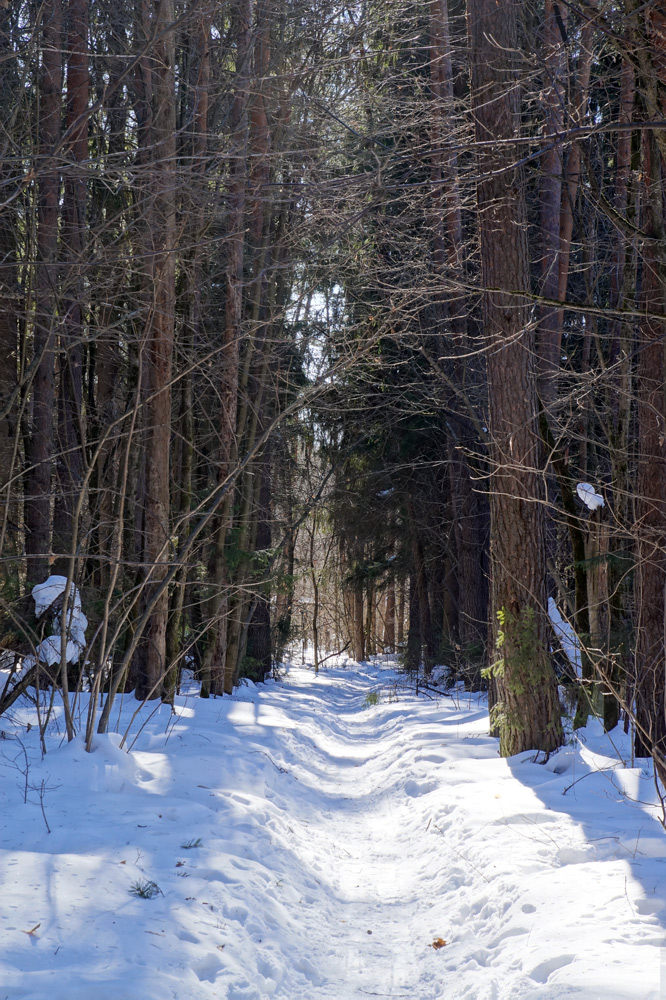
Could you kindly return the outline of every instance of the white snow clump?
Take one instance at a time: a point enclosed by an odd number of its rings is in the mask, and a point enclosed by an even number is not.
[[[77,587],[71,583],[67,606],[67,629],[66,662],[77,662],[86,645],[85,631],[88,625],[88,620],[82,611],[80,594]],[[24,659],[24,667],[32,666],[37,661],[50,665],[59,663],[61,659],[61,612],[57,611],[52,622],[53,634],[38,644],[36,648],[36,657],[29,656]],[[36,585],[31,592],[35,603],[36,618],[40,617],[66,589],[67,577],[52,574],[44,583]]]
[[[577,483],[577,493],[579,497],[591,511],[593,511],[604,506],[604,500],[602,496],[596,493],[594,487],[588,483]]]
[[[548,614],[555,633],[565,654],[574,668],[577,675],[581,675],[581,664],[580,643],[572,625],[563,618],[553,597],[548,597]]]

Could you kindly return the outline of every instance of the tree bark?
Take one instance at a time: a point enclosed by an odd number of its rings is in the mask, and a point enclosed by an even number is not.
[[[413,529],[412,549],[415,571],[415,578],[418,602],[421,646],[425,673],[430,674],[435,661],[435,653],[428,579],[425,562],[422,542],[417,532]]]
[[[21,543],[18,491],[14,479],[18,470],[20,437],[17,383],[19,376],[18,319],[22,304],[18,279],[17,242],[13,216],[5,210],[0,216],[0,356],[5,361],[0,367],[0,556],[0,585],[8,584],[11,592],[17,590],[19,576]],[[14,109],[14,97],[18,82],[16,68],[9,57],[14,45],[11,12],[4,7],[0,12],[0,92],[3,96],[0,111],[0,127],[3,134],[9,135]],[[3,164],[0,168],[0,180],[4,182],[11,176],[11,167]]]
[[[358,581],[354,585],[353,600],[353,654],[354,658],[357,662],[361,662],[365,660],[365,641],[363,587],[362,581]]]
[[[86,181],[84,164],[88,157],[88,123],[86,114],[90,82],[88,63],[88,0],[70,0],[68,8],[68,55],[66,109],[66,128],[70,135],[68,162],[65,173],[62,236],[64,264],[63,287],[63,317],[59,358],[60,377],[58,403],[58,451],[56,463],[58,501],[54,508],[53,545],[55,556],[54,571],[67,576],[78,527],[74,523],[75,512],[81,489],[84,471],[84,422],[82,373],[84,338],[84,266],[86,239]]]
[[[541,158],[541,174],[539,194],[540,243],[542,266],[542,294],[553,301],[559,297],[560,228],[563,168],[561,146],[546,138],[546,148]],[[562,131],[564,90],[562,77],[563,69],[563,48],[556,10],[556,0],[545,0],[542,50],[544,67],[543,96],[545,136]],[[539,369],[538,378],[538,391],[547,412],[551,410],[558,396],[557,381],[560,364],[561,326],[559,322],[559,310],[548,306],[541,309],[538,340]]]
[[[397,619],[396,634],[396,642],[398,648],[402,648],[404,641],[405,600],[406,582],[404,576],[401,576],[398,583],[398,588],[396,612]]]
[[[459,637],[464,666],[466,683],[474,690],[478,690],[481,682],[481,670],[486,662],[488,634],[488,595],[487,562],[489,519],[487,495],[481,491],[482,483],[473,483],[470,465],[462,451],[454,447],[454,442],[450,439],[449,452],[449,467],[454,508],[453,512],[457,557],[456,571],[459,579]]]
[[[407,643],[405,653],[405,668],[411,672],[418,672],[421,663],[422,647],[421,624],[421,618],[419,606],[419,591],[417,583],[416,572],[411,572],[409,579],[409,601],[408,624]]]
[[[638,409],[638,449],[636,523],[637,547],[636,592],[637,609],[635,685],[636,709],[636,727],[635,750],[637,756],[654,756],[663,773],[666,755],[665,682],[665,648],[664,644],[666,567],[666,420],[664,339],[666,335],[666,324],[646,315],[640,325],[637,379]],[[653,132],[643,132],[643,154],[644,230],[647,235],[642,254],[642,302],[646,313],[663,314],[665,303],[665,278],[661,247],[664,242],[662,165]]]
[[[152,115],[149,136],[150,231],[146,233],[146,252],[150,259],[146,275],[153,283],[142,347],[146,380],[146,413],[144,530],[145,602],[149,602],[165,576],[169,557],[170,511],[171,379],[175,316],[175,271],[176,147],[174,71],[175,52],[173,0],[161,0],[150,23],[155,36],[151,62]],[[166,639],[168,615],[168,592],[164,590],[152,611],[135,662],[135,697],[140,700],[160,697],[166,670]]]
[[[391,653],[395,652],[395,629],[396,601],[395,578],[391,574],[386,593],[386,598],[383,639],[384,651]]]
[[[498,693],[493,720],[500,730],[500,751],[505,757],[531,748],[551,751],[561,744],[562,736],[555,676],[549,661],[545,582],[545,513],[542,480],[538,471],[539,444],[535,424],[537,417],[535,378],[532,366],[534,337],[524,299],[515,292],[529,292],[529,269],[523,177],[510,144],[520,128],[519,45],[515,5],[504,0],[470,0],[468,21],[472,64],[472,101],[477,141],[501,144],[480,148],[477,159],[480,175],[477,190],[481,243],[484,333],[487,344],[492,472],[490,483],[492,607],[496,630],[494,671]]]
[[[270,673],[272,661],[271,648],[271,617],[270,582],[266,578],[259,587],[252,602],[251,612],[246,630],[245,649],[247,657],[256,664],[257,675],[255,679],[262,681]],[[272,546],[272,530],[271,523],[272,449],[267,448],[261,465],[256,534],[254,543],[255,549],[266,553]],[[266,571],[262,563],[261,573]]]
[[[205,323],[202,302],[204,278],[202,239],[207,227],[210,204],[207,196],[208,144],[208,125],[210,89],[210,53],[211,11],[205,8],[197,18],[194,43],[196,55],[191,106],[187,109],[194,123],[190,180],[186,226],[191,247],[189,265],[186,274],[187,317],[181,337],[183,342],[182,364],[185,369],[181,376],[179,390],[181,402],[179,420],[180,439],[177,451],[178,471],[172,505],[178,517],[178,539],[181,544],[189,534],[192,499],[195,438],[193,372],[188,368],[203,338]],[[175,579],[170,601],[166,646],[168,672],[164,687],[164,697],[172,702],[177,688],[180,671],[176,665],[182,649],[185,596],[190,568],[188,560],[184,560]]]
[[[365,636],[365,653],[367,657],[376,655],[375,604],[375,590],[373,578],[369,577],[366,583]]]
[[[44,4],[42,22],[42,65],[40,82],[39,158],[36,167],[38,182],[37,241],[33,354],[37,366],[32,387],[33,398],[32,429],[27,448],[25,518],[28,585],[42,582],[49,574],[51,531],[51,486],[54,442],[53,419],[55,399],[55,360],[58,289],[57,273],[60,173],[50,157],[61,136],[62,57],[62,0],[50,0]]]
[[[244,221],[247,183],[248,119],[247,113],[249,64],[251,49],[252,6],[250,0],[241,0],[237,12],[237,49],[236,76],[230,116],[231,140],[228,204],[228,254],[227,258],[225,320],[219,376],[220,422],[218,438],[217,471],[218,483],[223,484],[232,473],[237,423],[239,346],[242,333],[243,267],[245,244]],[[213,591],[208,610],[210,624],[204,662],[204,676],[212,694],[231,693],[233,686],[233,671],[226,668],[229,585],[225,547],[231,512],[231,493],[217,520],[213,543],[212,566],[212,581]]]

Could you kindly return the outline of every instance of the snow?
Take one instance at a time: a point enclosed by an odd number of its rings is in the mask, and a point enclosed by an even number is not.
[[[147,705],[133,724],[124,750],[119,733],[96,737],[93,752],[86,754],[81,738],[64,743],[59,716],[46,735],[49,752],[41,759],[34,710],[27,702],[1,724],[0,853],[3,905],[0,911],[0,997],[12,1000],[264,1000],[349,1000],[371,996],[407,997],[411,1000],[557,1000],[561,998],[658,1000],[666,911],[666,840],[648,767],[629,767],[628,739],[617,729],[609,740],[595,722],[575,742],[541,764],[531,752],[500,760],[482,695],[417,696],[391,664],[342,664],[316,674],[304,667],[288,669],[284,682],[241,687],[233,698],[203,700],[180,696],[174,716],[167,706]],[[131,696],[113,715],[122,733],[137,707]],[[159,887],[154,899],[139,898],[130,891],[143,881]],[[85,718],[85,698],[77,704],[77,717]]]
[[[597,494],[593,486],[588,483],[578,483],[576,487],[578,496],[589,509],[593,511],[604,506],[604,500],[602,496]]]
[[[32,596],[35,602],[35,614],[38,619],[65,590],[67,585],[67,578],[60,575],[51,575],[44,583],[36,585],[32,591]],[[69,603],[75,610],[81,610],[80,596],[77,588],[72,584],[70,588]]]
[[[562,617],[554,599],[551,596],[548,600],[548,614],[555,633],[565,654],[579,677],[581,674],[581,663],[580,642],[571,624]]]
[[[85,632],[89,623],[82,610],[80,594],[77,587],[71,584],[67,605],[67,625],[66,662],[77,662],[86,646]],[[48,665],[58,664],[61,659],[61,613],[54,614],[53,627],[53,634],[38,644],[36,648],[36,657],[28,656],[24,658],[23,667],[25,669],[33,665],[36,659]],[[40,618],[65,591],[67,584],[67,577],[52,574],[44,583],[36,585],[31,592],[35,603],[35,617]]]
[[[61,639],[59,633],[46,638],[36,646],[36,658],[31,655],[25,657],[24,662],[24,668],[32,666],[37,658],[42,664],[53,665],[60,663],[61,659]],[[82,649],[77,643],[68,639],[66,643],[66,662],[77,662],[80,656]]]

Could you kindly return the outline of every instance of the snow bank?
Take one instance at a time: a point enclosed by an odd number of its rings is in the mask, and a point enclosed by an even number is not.
[[[366,996],[405,997],[416,1000],[659,1000],[666,909],[666,844],[649,768],[624,767],[629,741],[620,730],[607,737],[596,722],[544,764],[531,752],[500,760],[482,695],[417,698],[394,669],[373,664],[343,667],[339,665],[318,673],[290,667],[283,683],[243,687],[233,698],[177,700],[175,716],[167,705],[145,706],[132,726],[138,736],[130,754],[120,749],[118,736],[95,737],[93,753],[86,754],[80,738],[61,746],[62,733],[52,727],[46,735],[49,751],[42,761],[37,728],[8,731],[0,744],[0,879],[4,888],[0,932],[0,998],[31,1000],[353,1000]],[[121,732],[137,709],[132,697],[115,718]],[[155,885],[154,898],[140,898],[135,889]],[[367,705],[370,692],[380,692],[377,704]]]

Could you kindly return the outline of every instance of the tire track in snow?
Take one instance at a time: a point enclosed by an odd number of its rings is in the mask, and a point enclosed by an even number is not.
[[[441,970],[436,967],[439,956],[429,947],[434,937],[441,937],[442,878],[424,862],[416,838],[425,834],[428,795],[438,786],[422,774],[445,760],[443,755],[431,752],[443,744],[441,728],[421,722],[422,704],[411,725],[403,703],[395,712],[385,705],[382,712],[364,703],[376,679],[374,672],[353,696],[335,694],[335,686],[346,677],[329,677],[320,695],[308,677],[308,709],[302,708],[299,726],[284,731],[282,763],[301,786],[290,795],[288,823],[292,832],[291,847],[305,868],[319,880],[321,892],[311,895],[300,917],[315,977],[301,992],[294,992],[293,982],[283,995],[291,1000],[343,1000],[364,996],[408,996],[420,1000],[441,997]],[[290,689],[282,703],[288,714]],[[292,672],[288,688],[297,681]]]

